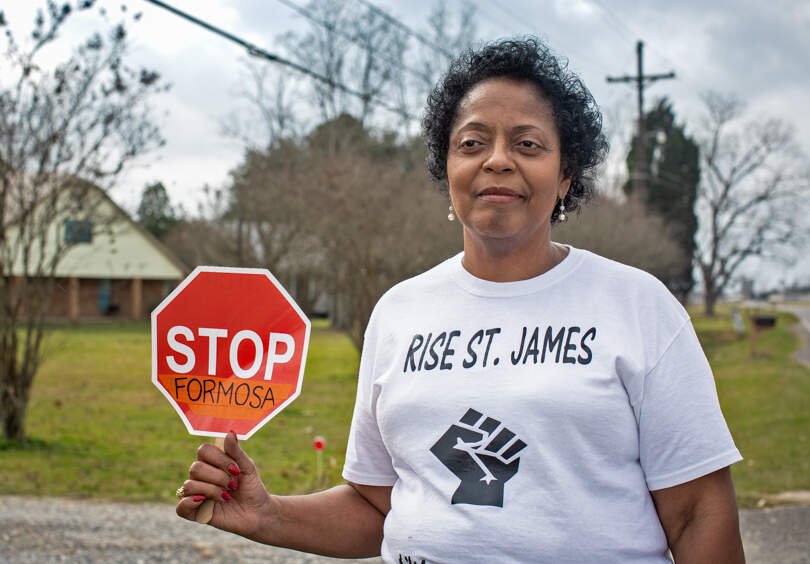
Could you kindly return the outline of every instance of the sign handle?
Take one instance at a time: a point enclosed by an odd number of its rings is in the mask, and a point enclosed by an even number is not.
[[[213,512],[215,501],[211,499],[206,499],[198,509],[196,515],[196,522],[203,524],[209,523],[213,515]],[[216,447],[224,451],[224,437],[217,437],[214,442]]]

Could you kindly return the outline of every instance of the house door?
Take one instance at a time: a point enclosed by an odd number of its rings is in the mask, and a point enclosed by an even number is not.
[[[103,314],[107,314],[110,310],[112,299],[112,287],[111,280],[107,279],[99,280],[99,288],[98,303],[99,311]]]

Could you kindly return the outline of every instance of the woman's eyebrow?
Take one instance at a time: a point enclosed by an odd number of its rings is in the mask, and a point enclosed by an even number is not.
[[[481,122],[477,122],[473,121],[474,122],[467,122],[456,131],[456,134],[460,133],[469,129],[490,129],[487,125]]]
[[[546,131],[542,128],[534,125],[526,124],[528,125],[519,125],[512,128],[513,133],[521,133],[531,131],[536,131],[540,133],[544,133]]]
[[[472,121],[466,123],[457,129],[456,133],[460,133],[469,129],[482,129],[486,130],[491,129],[491,127],[481,122]],[[511,128],[512,133],[521,133],[529,131],[536,131],[542,133],[546,130],[536,125],[526,124],[524,125],[518,125]]]

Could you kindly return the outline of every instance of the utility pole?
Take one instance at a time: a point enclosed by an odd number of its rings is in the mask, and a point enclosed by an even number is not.
[[[670,72],[665,74],[643,75],[643,42],[639,40],[636,45],[637,59],[637,72],[636,76],[628,75],[620,77],[607,77],[607,83],[620,83],[635,82],[637,90],[638,114],[635,170],[632,174],[633,184],[633,192],[645,202],[646,196],[647,165],[646,156],[646,130],[643,93],[645,84],[649,84],[659,80],[675,78],[675,72]]]

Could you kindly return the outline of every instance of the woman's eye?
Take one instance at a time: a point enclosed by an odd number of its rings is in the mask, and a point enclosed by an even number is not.
[[[470,148],[476,146],[479,142],[475,140],[470,139],[462,141],[462,146],[466,148]]]
[[[528,140],[524,140],[520,142],[521,147],[526,148],[539,148],[538,144],[532,141]]]

